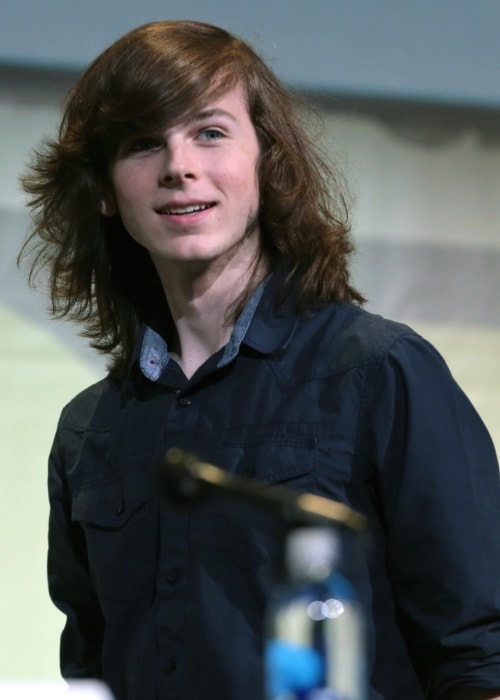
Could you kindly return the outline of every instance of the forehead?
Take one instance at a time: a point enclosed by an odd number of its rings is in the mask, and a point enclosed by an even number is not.
[[[206,118],[217,117],[223,117],[233,121],[242,121],[246,120],[251,121],[247,98],[243,90],[240,86],[236,86],[217,96],[212,96],[208,95],[197,104],[179,115],[175,122],[187,122]]]

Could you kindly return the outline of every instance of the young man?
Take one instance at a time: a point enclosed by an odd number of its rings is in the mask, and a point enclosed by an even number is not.
[[[434,349],[408,328],[364,312],[362,295],[349,283],[348,259],[352,248],[341,187],[302,124],[294,100],[248,45],[219,28],[192,22],[158,22],[132,31],[98,57],[69,94],[58,138],[38,156],[23,181],[34,211],[34,228],[23,254],[35,253],[32,271],[49,270],[53,313],[79,321],[95,348],[110,355],[110,375],[75,398],[63,411],[50,460],[49,586],[54,603],[68,616],[61,642],[61,664],[64,677],[102,677],[120,700],[164,698],[255,700],[262,697],[262,622],[277,544],[263,525],[245,518],[188,511],[160,499],[151,484],[152,466],[169,447],[181,447],[230,472],[315,493],[345,503],[368,516],[373,543],[362,573],[366,607],[370,699],[500,698],[500,484],[495,452],[485,428]]]

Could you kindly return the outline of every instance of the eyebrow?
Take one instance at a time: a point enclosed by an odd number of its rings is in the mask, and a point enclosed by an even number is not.
[[[187,120],[189,124],[201,121],[215,117],[226,117],[235,122],[237,121],[235,116],[229,112],[225,110],[218,108],[203,110],[195,114]]]

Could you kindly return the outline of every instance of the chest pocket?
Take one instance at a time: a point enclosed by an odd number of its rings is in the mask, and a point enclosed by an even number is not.
[[[314,439],[305,439],[293,436],[285,440],[272,441],[266,439],[246,441],[244,445],[233,448],[226,446],[222,460],[226,467],[236,475],[253,479],[265,484],[270,488],[278,486],[302,492],[315,492],[316,443]],[[246,571],[260,565],[270,564],[274,566],[281,552],[281,531],[280,524],[276,519],[265,516],[259,517],[255,510],[241,506],[240,513],[234,515],[234,509],[220,521],[219,534],[219,541],[228,558],[241,569]]]
[[[154,585],[155,565],[155,536],[156,528],[149,503],[147,478],[142,474],[129,476],[117,482],[94,482],[81,488],[74,496],[72,502],[72,520],[80,524],[85,534],[90,569],[100,600],[131,600],[142,597]]]
[[[269,485],[278,484],[303,491],[308,491],[314,489],[314,478],[317,455],[317,442],[314,437],[308,438],[300,436],[277,436],[269,435],[261,434],[246,435],[240,439],[235,436],[234,440],[226,438],[219,443],[219,452],[216,459],[216,463],[227,471],[235,475],[249,478],[268,483]]]

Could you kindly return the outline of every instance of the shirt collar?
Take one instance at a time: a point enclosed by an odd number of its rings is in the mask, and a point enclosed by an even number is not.
[[[294,304],[291,298],[286,299],[277,310],[277,296],[281,276],[274,273],[258,286],[248,301],[236,322],[228,342],[217,365],[218,369],[226,366],[237,356],[242,343],[263,354],[269,355],[286,348],[292,336],[299,318],[294,310]],[[160,334],[147,325],[143,325],[133,354],[133,365],[138,364],[142,374],[152,381],[157,381],[167,366],[169,358],[167,343]]]
[[[253,316],[243,342],[249,347],[265,355],[271,355],[285,350],[292,338],[299,321],[295,295],[292,290],[281,300],[280,294],[283,277],[281,272],[276,272],[269,278],[256,312]]]

